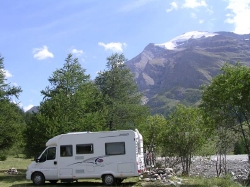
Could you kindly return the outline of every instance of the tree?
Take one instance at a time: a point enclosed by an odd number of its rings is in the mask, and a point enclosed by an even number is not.
[[[226,155],[232,150],[235,139],[235,134],[232,134],[232,130],[231,132],[228,128],[225,128],[225,126],[221,125],[222,126],[218,126],[215,130],[215,138],[214,136],[215,144],[215,149],[217,157],[216,164],[216,169],[217,177],[221,176],[222,174],[226,175],[227,174]]]
[[[191,160],[192,157],[204,144],[209,135],[209,132],[204,122],[200,109],[196,108],[186,107],[182,105],[177,105],[176,109],[172,112],[167,120],[167,123],[165,129],[162,129],[161,134],[162,140],[165,144],[165,148],[170,156],[174,155],[180,157],[182,162],[183,174],[188,175],[190,170]]]
[[[250,150],[249,143],[248,139],[250,138],[250,123],[249,119],[250,113],[250,104],[249,106],[250,98],[250,68],[238,63],[235,65],[229,65],[227,62],[221,69],[222,73],[212,79],[211,84],[206,86],[202,87],[202,106],[207,115],[214,119],[215,128],[218,128],[218,126],[222,126],[232,130],[235,133],[239,133],[244,141],[245,147],[247,151],[250,160]]]
[[[59,133],[63,133],[71,131],[93,131],[100,130],[100,123],[102,122],[101,115],[98,108],[101,108],[102,104],[101,96],[99,92],[92,81],[90,81],[90,76],[85,74],[85,69],[83,69],[79,63],[77,58],[73,59],[71,54],[69,54],[65,61],[66,62],[62,68],[54,72],[52,77],[48,78],[52,88],[47,87],[46,90],[40,92],[45,96],[45,99],[41,106],[40,110],[42,114],[51,119],[57,124],[51,126],[58,126],[57,130],[58,129],[62,129]],[[93,123],[88,123],[91,121]]]
[[[11,101],[12,97],[14,97],[18,98],[20,92],[22,91],[20,87],[10,86],[10,83],[6,83],[6,81],[4,71],[4,66],[3,62],[4,58],[0,56],[0,130],[0,155],[1,155],[7,150],[11,148],[16,141],[19,141],[20,136],[16,136],[20,134],[20,130],[22,126],[20,128],[20,125],[24,125],[22,122],[22,117],[20,109],[16,104]]]
[[[165,125],[166,127],[166,120],[164,116],[162,115],[156,115],[152,116],[148,116],[145,123],[144,121],[140,124],[139,124],[138,128],[143,137],[144,150],[146,151],[146,150],[152,154],[153,158],[151,157],[150,163],[147,164],[154,165],[155,165],[155,160],[156,154],[162,151],[161,146],[163,143],[160,136],[161,132],[164,128]]]
[[[26,133],[27,137],[26,141],[28,142],[26,152],[27,156],[33,156],[41,151],[42,151],[46,141],[50,138],[59,134],[80,131],[95,131],[102,130],[102,125],[104,121],[103,115],[99,108],[102,108],[102,98],[100,93],[92,81],[90,81],[89,76],[85,74],[85,69],[83,69],[79,63],[77,58],[73,58],[71,54],[69,54],[65,61],[65,63],[61,69],[56,70],[48,80],[49,80],[51,86],[46,87],[46,89],[40,92],[44,95],[44,99],[41,103],[38,113],[31,117]],[[31,130],[35,134],[32,136]],[[39,141],[35,138],[39,136]]]
[[[53,98],[53,96],[58,94],[62,92],[64,96],[70,97],[71,96],[78,90],[80,86],[88,82],[89,82],[89,80],[90,76],[85,74],[86,70],[82,68],[77,58],[73,59],[72,54],[69,54],[67,58],[65,59],[65,63],[62,68],[55,71],[49,79],[48,79],[51,85],[51,87],[47,86],[45,89],[41,91],[42,95],[44,95],[44,99],[47,100]]]
[[[126,60],[123,54],[118,54],[116,53],[107,58],[107,70],[99,73],[95,80],[95,83],[98,87],[103,96],[104,105],[105,105],[103,110],[106,116],[106,124],[110,130],[115,129],[119,129],[134,128],[141,120],[145,120],[145,118],[148,114],[148,108],[142,105],[142,94],[138,92],[137,84],[135,83],[133,74],[129,70],[124,63]]]
[[[159,135],[163,129],[163,128],[166,124],[166,120],[164,116],[162,115],[155,115],[153,116],[148,116],[146,120],[147,121],[140,124],[139,124],[138,128],[143,136],[144,146],[146,149],[150,150],[157,145],[161,144]],[[159,147],[161,146],[156,146]]]
[[[4,63],[3,65],[4,58],[0,56],[0,100],[5,100],[10,101],[10,100],[14,95],[17,99],[19,95],[22,91],[20,87],[10,86],[10,83],[6,83],[5,80],[6,82],[4,71],[5,73],[4,68]]]

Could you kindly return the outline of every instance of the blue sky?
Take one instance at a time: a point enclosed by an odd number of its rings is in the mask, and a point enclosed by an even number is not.
[[[23,91],[20,95],[19,100],[15,100],[25,111],[34,106],[38,106],[42,100],[41,90],[45,89],[49,84],[48,79],[56,69],[62,68],[66,57],[70,53],[77,57],[82,66],[90,76],[94,79],[98,71],[106,69],[106,58],[115,52],[123,53],[128,60],[139,54],[150,43],[164,43],[179,35],[191,31],[206,31],[210,32],[223,31],[231,31],[241,34],[250,33],[250,0],[104,0],[17,0],[2,0],[0,8],[0,53],[4,60],[4,70],[7,78],[7,82],[21,87]]]

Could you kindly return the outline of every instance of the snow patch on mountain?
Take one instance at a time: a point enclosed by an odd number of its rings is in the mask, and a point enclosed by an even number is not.
[[[217,35],[216,33],[206,32],[195,31],[191,31],[191,32],[184,33],[183,35],[178,36],[167,42],[162,44],[155,44],[156,46],[163,47],[169,50],[173,50],[177,48],[179,46],[185,43],[190,39],[194,39],[210,37]]]

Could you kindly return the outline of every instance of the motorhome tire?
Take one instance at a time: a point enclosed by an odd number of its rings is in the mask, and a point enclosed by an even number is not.
[[[107,174],[103,176],[102,180],[104,184],[104,185],[109,186],[111,186],[115,184],[116,180],[113,175],[109,174]]]
[[[32,177],[33,184],[38,185],[43,185],[45,183],[45,179],[42,173],[38,172],[35,172]]]
[[[59,181],[57,180],[50,180],[49,182],[52,184],[55,184]]]

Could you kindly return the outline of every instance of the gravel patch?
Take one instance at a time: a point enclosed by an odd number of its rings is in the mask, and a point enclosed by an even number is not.
[[[222,164],[220,177],[226,174],[231,176],[235,181],[243,184],[248,181],[248,176],[250,172],[250,165],[248,161],[248,155],[226,155],[226,165]],[[142,180],[147,181],[159,181],[167,185],[171,184],[175,186],[181,185],[182,181],[181,177],[182,171],[181,163],[176,164],[171,168],[169,168],[169,162],[167,168],[163,167],[158,168],[154,167],[148,168],[149,170],[142,178]],[[219,165],[217,159],[217,155],[213,155],[209,157],[205,157],[197,156],[192,158],[192,162],[190,172],[190,176],[199,176],[207,178],[217,177],[217,169]],[[164,158],[157,158],[158,166],[160,165],[164,166]],[[174,177],[172,176],[177,177],[175,181],[169,179]],[[172,162],[174,160],[168,159]]]

